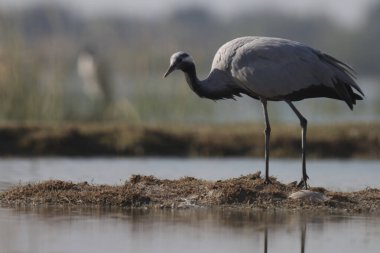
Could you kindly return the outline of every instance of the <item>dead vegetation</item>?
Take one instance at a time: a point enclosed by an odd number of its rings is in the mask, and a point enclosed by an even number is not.
[[[76,183],[53,180],[39,183],[15,186],[0,194],[0,204],[8,206],[43,206],[47,205],[62,206],[107,207],[138,208],[189,208],[212,207],[249,208],[266,209],[305,210],[323,210],[334,212],[351,212],[378,213],[380,209],[380,189],[367,189],[356,192],[332,192],[322,188],[312,188],[313,191],[322,192],[328,199],[324,201],[296,200],[287,198],[292,193],[298,191],[294,183],[288,184],[283,184],[272,178],[273,184],[269,185],[264,184],[259,172],[257,173],[226,180],[212,181],[206,181],[190,177],[186,177],[175,180],[159,179],[152,176],[134,175],[122,185],[115,186],[103,185],[92,185],[86,182]]]
[[[159,126],[116,124],[27,124],[21,125],[0,125],[0,156],[7,156],[151,156],[222,157],[231,156],[262,157],[264,150],[263,126],[259,124],[203,125],[184,125]],[[359,158],[380,159],[380,123],[359,124],[325,125],[310,125],[308,133],[308,156],[312,158]],[[300,157],[300,129],[298,125],[287,126],[273,124],[271,140],[271,157]]]

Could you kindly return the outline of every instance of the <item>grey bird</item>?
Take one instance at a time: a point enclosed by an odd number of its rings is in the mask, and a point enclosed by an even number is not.
[[[298,101],[308,98],[324,97],[344,101],[352,111],[357,99],[362,101],[364,94],[355,81],[354,72],[351,67],[329,55],[298,42],[279,38],[249,36],[238,38],[228,42],[221,46],[214,57],[210,73],[204,81],[197,78],[194,60],[188,53],[182,52],[174,53],[170,59],[170,65],[164,77],[166,77],[175,70],[182,70],[191,89],[200,97],[216,100],[221,99],[229,99],[244,94],[261,101],[265,118],[265,183],[271,183],[269,176],[269,144],[271,129],[268,117],[267,106],[267,101],[285,101],[299,118],[302,130],[302,178],[298,186],[307,188],[308,176],[306,172],[306,141],[307,121],[291,102]]]
[[[106,105],[112,102],[113,98],[113,94],[111,82],[111,75],[108,64],[103,58],[99,56],[94,46],[86,45],[81,51],[78,56],[77,63],[77,70],[79,75],[82,80],[85,93],[91,97],[96,98],[101,98]]]

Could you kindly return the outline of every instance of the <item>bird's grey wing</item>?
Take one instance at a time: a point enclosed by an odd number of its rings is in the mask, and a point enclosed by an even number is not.
[[[260,38],[245,44],[237,49],[231,60],[231,74],[241,88],[258,96],[269,99],[285,97],[295,92],[297,92],[317,86],[321,86],[329,88],[334,88],[334,79],[340,75],[339,71],[320,59],[316,50],[297,42],[281,39],[260,37]]]
[[[113,94],[111,78],[111,73],[108,62],[104,59],[100,60],[99,61],[97,67],[97,76],[100,87],[103,95],[106,101],[109,102],[113,99]]]

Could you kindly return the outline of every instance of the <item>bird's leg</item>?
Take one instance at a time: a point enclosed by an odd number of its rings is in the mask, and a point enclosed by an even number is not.
[[[270,153],[269,149],[269,145],[271,129],[268,116],[267,107],[267,102],[265,99],[261,99],[261,100],[263,107],[264,112],[265,120],[266,127],[264,132],[265,134],[265,182],[266,184],[270,184],[271,182],[269,178],[269,153]]]
[[[302,178],[299,184],[298,183],[298,187],[304,187],[306,190],[307,188],[307,181],[309,178],[306,172],[306,139],[307,125],[307,121],[297,109],[290,101],[287,101],[287,102],[297,116],[299,118],[302,130]]]

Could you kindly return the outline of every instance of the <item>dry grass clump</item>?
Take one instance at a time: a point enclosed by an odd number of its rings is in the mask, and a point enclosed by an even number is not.
[[[43,204],[62,205],[107,206],[139,206],[145,203],[149,203],[149,198],[145,197],[136,189],[128,187],[101,185],[91,185],[86,182],[76,184],[71,182],[67,182],[56,180],[50,180],[45,182],[14,187],[7,191],[1,195],[1,202],[13,205],[39,205]]]
[[[264,184],[264,180],[260,177],[260,172],[225,180],[207,181],[190,177],[184,177],[177,180],[158,179],[152,176],[134,175],[122,185],[113,186],[105,185],[91,185],[86,182],[76,183],[53,180],[39,183],[15,186],[0,194],[0,201],[1,205],[20,206],[41,205],[110,206],[128,208],[174,208],[207,207],[255,208],[264,209],[274,209],[278,208],[290,210],[304,209],[313,210],[319,210],[361,212],[380,212],[380,189],[366,189],[361,191],[348,193],[332,192],[322,188],[312,188],[311,190],[324,193],[327,197],[327,201],[294,200],[287,197],[292,193],[298,191],[294,183],[286,185],[271,177],[273,184],[268,185]]]

